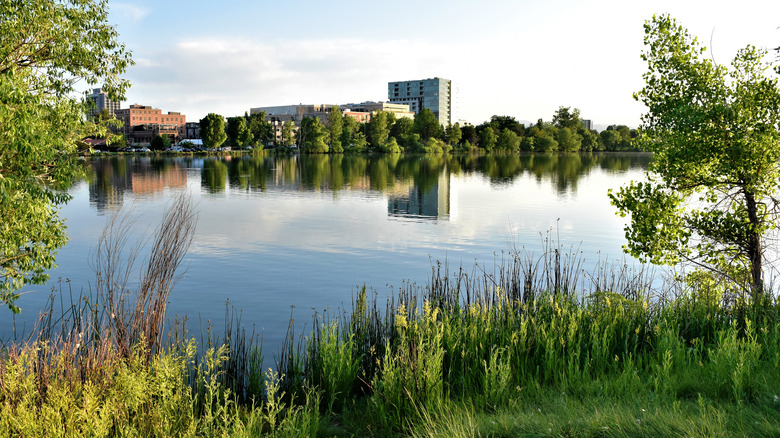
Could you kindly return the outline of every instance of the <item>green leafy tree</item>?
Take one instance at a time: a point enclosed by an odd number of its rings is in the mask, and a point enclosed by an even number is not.
[[[346,116],[342,118],[342,132],[340,140],[342,147],[352,147],[353,143],[353,139],[356,134],[360,131],[360,123],[352,116]]]
[[[328,131],[321,123],[319,118],[304,117],[301,122],[298,132],[300,136],[299,146],[300,146],[302,152],[313,153],[326,153],[329,151],[329,147],[325,140],[328,135]]]
[[[654,155],[648,171],[648,182],[633,183],[609,195],[620,214],[632,216],[626,231],[628,252],[641,259],[657,263],[675,264],[686,260],[719,275],[759,298],[764,292],[763,257],[765,233],[777,226],[777,191],[780,184],[780,93],[777,80],[766,76],[765,52],[750,46],[739,51],[730,68],[715,64],[689,33],[668,16],[659,16],[645,23],[645,50],[642,55],[649,68],[644,75],[645,87],[634,96],[647,106],[647,111],[642,117],[640,143]]]
[[[373,148],[381,149],[386,145],[389,134],[389,130],[387,122],[387,113],[383,111],[375,112],[368,123],[368,138]]]
[[[598,136],[596,132],[592,130],[583,129],[578,133],[582,136],[581,145],[581,150],[588,151],[599,150],[600,146]]]
[[[414,129],[414,122],[412,118],[406,117],[401,117],[396,119],[390,130],[390,135],[400,141],[403,136],[409,135],[413,133]]]
[[[338,147],[341,148],[340,141],[343,129],[343,116],[341,111],[337,105],[331,108],[328,119],[327,129],[330,135],[331,146],[333,146],[335,150],[336,148],[334,143],[338,143]]]
[[[553,125],[558,128],[567,128],[576,133],[582,126],[582,121],[580,117],[580,110],[575,108],[573,111],[570,107],[560,106],[559,108],[553,116]]]
[[[489,152],[493,150],[496,145],[497,141],[497,136],[494,131],[492,127],[488,126],[481,131],[479,138],[479,145],[484,149]]]
[[[445,132],[445,136],[447,141],[447,144],[452,145],[457,145],[460,141],[462,136],[462,132],[458,123],[456,123],[446,128]]]
[[[150,147],[152,150],[161,151],[169,148],[171,143],[167,136],[157,134],[152,140],[150,144]]]
[[[472,145],[476,145],[479,140],[478,134],[476,129],[472,124],[467,124],[461,127],[461,131],[462,135],[461,140],[465,142],[467,141]]]
[[[543,135],[535,138],[533,143],[535,151],[548,152],[554,152],[558,150],[558,143],[552,136],[548,135]]]
[[[524,125],[518,122],[514,117],[508,116],[501,116],[495,115],[491,117],[489,125],[493,128],[495,132],[500,132],[505,129],[509,129],[521,137],[525,135],[525,129]]]
[[[266,112],[261,112],[259,113],[254,113],[244,116],[247,120],[247,127],[252,136],[252,141],[260,145],[265,146],[271,143],[274,139],[273,128],[270,122],[266,121]]]
[[[281,139],[282,145],[286,147],[290,147],[294,145],[293,125],[293,121],[288,120],[283,123],[282,128]]]
[[[245,147],[250,145],[253,139],[253,136],[247,125],[247,116],[241,117],[230,117],[227,121],[226,133],[229,144],[241,148]]]
[[[604,130],[599,134],[601,143],[604,149],[611,151],[615,151],[620,150],[623,141],[619,132],[614,130]]]
[[[200,120],[200,128],[201,138],[205,147],[207,148],[214,149],[218,148],[226,141],[227,137],[225,130],[225,120],[223,116],[213,113],[209,113],[206,117]]]
[[[521,139],[516,133],[508,128],[504,128],[498,136],[496,143],[496,149],[504,151],[515,151],[519,150]]]
[[[438,138],[441,130],[441,126],[433,112],[428,108],[423,108],[414,116],[414,132],[420,135],[423,141],[434,137]]]
[[[533,139],[533,145],[534,151],[547,152],[553,152],[558,151],[559,147],[558,141],[555,139],[557,136],[558,130],[554,125],[544,122],[540,119],[535,126],[534,126],[529,130],[529,134]]]
[[[239,124],[238,131],[238,136],[236,140],[236,143],[239,147],[244,148],[251,145],[254,140],[253,136],[251,132],[248,128],[245,119],[242,119]]]
[[[562,127],[557,130],[555,138],[558,143],[559,148],[566,152],[575,152],[579,151],[582,143],[582,138],[576,131],[571,129],[567,127]]]
[[[78,178],[85,174],[76,157],[82,139],[88,136],[106,138],[106,125],[87,119],[88,105],[85,99],[76,100],[77,84],[100,85],[112,100],[120,100],[129,84],[119,77],[132,62],[129,52],[118,42],[116,29],[108,23],[107,1],[72,0],[66,2],[51,0],[2,1],[0,8],[0,301],[17,313],[21,310],[15,303],[20,288],[27,284],[43,284],[47,279],[46,270],[54,266],[56,252],[67,240],[64,223],[58,214],[60,206],[70,198],[65,191]]]

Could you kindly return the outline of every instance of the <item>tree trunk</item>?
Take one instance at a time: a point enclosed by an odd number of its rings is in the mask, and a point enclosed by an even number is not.
[[[754,300],[759,298],[764,291],[762,272],[762,254],[760,230],[756,201],[753,192],[745,190],[746,204],[750,225],[747,250],[750,262],[751,278],[751,287]]]

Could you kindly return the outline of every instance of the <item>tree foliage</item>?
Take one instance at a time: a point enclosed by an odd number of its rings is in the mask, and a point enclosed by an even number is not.
[[[244,116],[247,120],[247,127],[252,137],[252,141],[264,147],[274,140],[273,128],[270,122],[266,121],[266,112],[264,112],[250,114]]]
[[[433,137],[438,139],[440,136],[441,126],[432,111],[428,108],[422,108],[414,117],[414,132],[420,135],[423,140],[427,140]]]
[[[312,118],[308,117],[304,117],[298,130],[299,139],[298,143],[302,152],[315,153],[326,153],[329,151],[329,147],[325,140],[329,136],[327,129],[321,124],[320,119],[316,117]]]
[[[649,68],[644,75],[645,87],[634,96],[648,107],[642,118],[640,143],[654,154],[648,173],[648,182],[631,184],[610,195],[620,214],[632,216],[626,228],[627,252],[654,263],[672,264],[688,261],[707,269],[757,295],[764,290],[763,268],[765,232],[777,226],[777,191],[780,186],[780,91],[776,79],[765,75],[767,67],[762,60],[765,52],[749,46],[738,52],[730,68],[716,64],[707,57],[695,38],[668,16],[659,16],[645,23],[645,50],[642,55]]]
[[[152,150],[161,151],[166,149],[170,147],[170,141],[168,137],[164,135],[160,135],[158,134],[152,139],[150,143],[150,147]]]
[[[107,21],[107,2],[87,0],[20,0],[0,2],[0,301],[17,313],[20,309],[14,304],[18,296],[17,291],[26,284],[40,284],[49,279],[44,272],[54,266],[56,250],[66,242],[65,225],[58,215],[58,207],[70,198],[63,190],[84,173],[75,158],[81,139],[89,135],[106,136],[105,125],[87,119],[87,99],[73,99],[80,82],[90,87],[99,84],[112,100],[120,100],[129,83],[119,77],[132,62],[129,52],[117,40],[117,32]]]
[[[580,110],[576,108],[573,110],[569,107],[560,106],[554,115],[552,122],[555,127],[559,128],[568,128],[575,133],[582,125],[582,121],[580,117]]]
[[[337,146],[333,144],[338,142],[338,147],[341,148],[340,139],[341,139],[344,122],[343,121],[343,115],[341,111],[338,106],[334,106],[330,109],[328,120],[327,129],[330,135],[331,146]]]
[[[485,129],[480,132],[479,139],[479,145],[484,149],[489,152],[493,150],[497,143],[498,138],[493,128],[488,125]]]
[[[374,113],[367,125],[368,135],[368,139],[373,147],[378,149],[383,147],[387,143],[389,135],[389,130],[387,118],[388,113],[383,111],[379,111]]]
[[[200,128],[201,138],[205,147],[207,148],[214,149],[219,147],[226,141],[227,137],[225,130],[225,120],[223,116],[215,113],[209,113],[206,117],[200,120]]]
[[[230,145],[242,148],[250,145],[253,140],[253,135],[247,124],[247,116],[241,117],[231,117],[227,119],[226,132],[227,138]]]

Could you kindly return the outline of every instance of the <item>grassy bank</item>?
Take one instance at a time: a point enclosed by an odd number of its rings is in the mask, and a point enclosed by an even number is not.
[[[327,319],[315,314],[315,331],[299,337],[292,327],[287,345],[277,355],[276,371],[261,370],[262,354],[256,337],[243,331],[236,320],[216,336],[214,331],[197,345],[179,325],[171,326],[167,336],[162,336],[159,302],[165,295],[163,290],[138,291],[128,296],[103,288],[60,312],[61,320],[48,313],[34,339],[6,347],[0,360],[0,436],[601,436],[780,436],[780,306],[775,298],[756,304],[710,279],[667,282],[659,290],[653,273],[606,266],[585,274],[575,252],[562,256],[562,248],[554,247],[537,257],[512,251],[499,266],[453,271],[436,265],[426,287],[403,286],[391,300],[379,302],[369,288],[356,293],[352,306]],[[154,284],[172,278],[171,264],[165,264],[167,275],[151,275]],[[118,271],[104,265],[103,274]]]

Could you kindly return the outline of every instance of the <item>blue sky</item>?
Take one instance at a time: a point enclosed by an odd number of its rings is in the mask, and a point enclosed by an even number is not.
[[[133,84],[122,107],[137,103],[186,114],[189,121],[198,120],[211,111],[227,116],[241,115],[251,107],[308,103],[335,104],[387,99],[387,82],[438,77],[451,79],[456,90],[456,117],[478,125],[495,114],[512,116],[520,120],[550,119],[559,106],[576,107],[597,125],[618,124],[637,125],[644,107],[632,99],[632,93],[641,89],[643,22],[654,14],[669,13],[713,51],[709,54],[719,63],[728,64],[738,49],[748,44],[769,48],[780,46],[780,1],[654,1],[641,3],[623,0],[567,1],[514,0],[450,1],[295,1],[281,2],[225,0],[221,2],[136,0],[131,2],[109,0],[110,20],[117,25],[121,40],[132,52],[136,63],[125,75]]]

